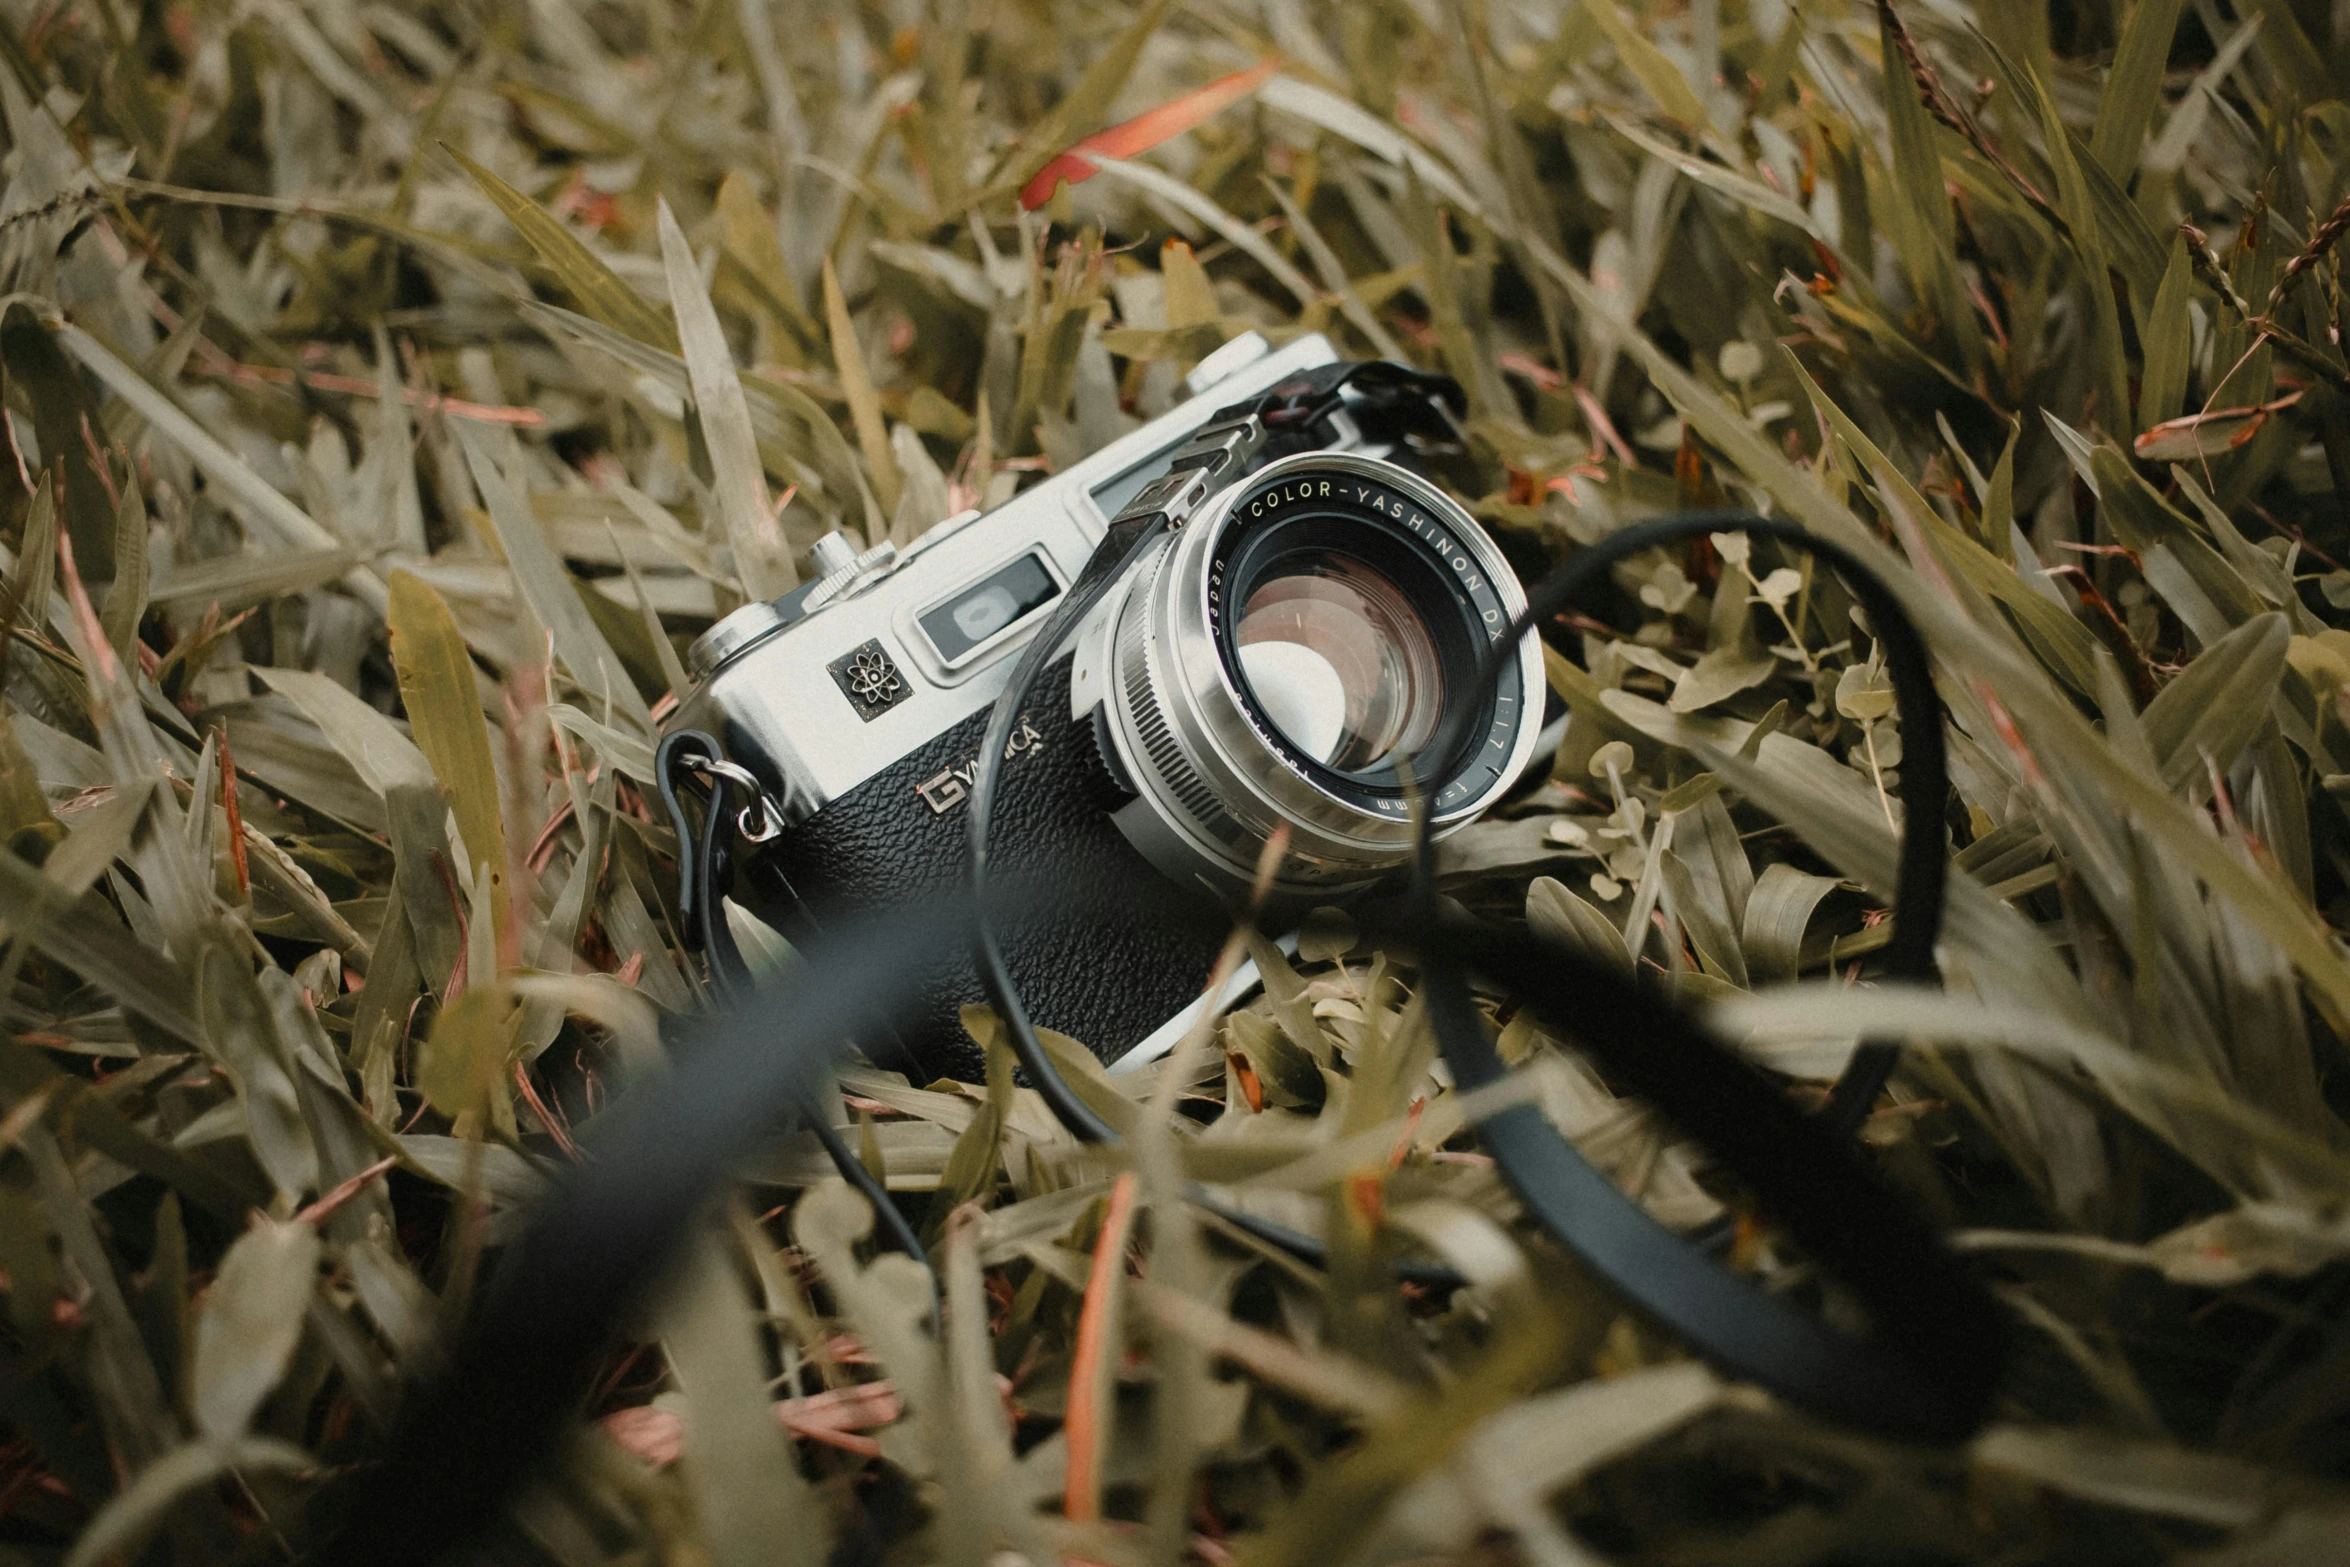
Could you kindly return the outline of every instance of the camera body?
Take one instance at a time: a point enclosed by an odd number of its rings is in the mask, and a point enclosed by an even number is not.
[[[1190,400],[992,512],[948,518],[902,552],[827,537],[813,553],[819,574],[774,603],[745,605],[704,634],[689,656],[699,684],[668,727],[707,731],[763,791],[771,835],[736,856],[734,897],[795,940],[839,918],[955,895],[967,882],[968,808],[983,732],[1021,650],[1083,572],[1115,517],[1152,508],[1178,488],[1207,508],[1188,520],[1153,512],[1166,534],[1154,556],[1113,589],[1024,696],[1004,759],[991,834],[996,875],[1049,883],[1055,903],[1003,934],[1009,964],[1033,1017],[1111,1061],[1149,1059],[1188,1024],[1263,844],[1278,824],[1288,828],[1276,895],[1294,907],[1369,884],[1400,862],[1410,834],[1407,741],[1417,741],[1524,600],[1498,550],[1436,487],[1378,456],[1341,397],[1326,399],[1303,449],[1252,470],[1265,428],[1242,413],[1290,388],[1344,377],[1328,341],[1310,334],[1275,350],[1250,333],[1205,359],[1186,382]],[[1427,791],[1437,830],[1461,824],[1503,790],[1530,756],[1542,706],[1538,654],[1530,645],[1505,674],[1497,720],[1473,726],[1460,764]],[[945,952],[904,981],[922,994],[921,1010],[893,1039],[861,1041],[877,1062],[917,1078],[980,1076],[985,1062],[959,1016],[983,991],[966,953]],[[1225,598],[1241,579],[1265,581],[1246,616]],[[1213,513],[1219,548],[1198,528]]]

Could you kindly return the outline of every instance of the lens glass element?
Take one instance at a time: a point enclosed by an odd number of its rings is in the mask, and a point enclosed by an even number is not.
[[[1337,773],[1368,772],[1425,744],[1442,715],[1444,682],[1436,644],[1421,614],[1391,580],[1362,561],[1328,549],[1306,549],[1272,563],[1250,588],[1234,636],[1242,672],[1261,712],[1290,743]]]

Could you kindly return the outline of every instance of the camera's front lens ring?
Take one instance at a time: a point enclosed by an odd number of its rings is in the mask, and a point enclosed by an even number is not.
[[[1496,546],[1466,513],[1435,487],[1391,463],[1347,453],[1309,452],[1278,461],[1213,499],[1138,571],[1110,630],[1108,697],[1113,733],[1140,794],[1120,823],[1165,868],[1208,862],[1209,881],[1244,884],[1269,836],[1286,825],[1291,839],[1282,879],[1309,887],[1360,885],[1401,863],[1409,849],[1413,789],[1425,792],[1439,834],[1473,819],[1505,791],[1529,759],[1540,727],[1541,653],[1530,641],[1507,669],[1481,718],[1445,757],[1412,754],[1444,726],[1432,705],[1471,699],[1476,664],[1525,603],[1518,582]]]

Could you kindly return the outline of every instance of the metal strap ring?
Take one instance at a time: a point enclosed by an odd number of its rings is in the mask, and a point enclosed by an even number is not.
[[[722,777],[755,793],[764,793],[755,776],[739,764],[721,758],[697,756],[687,759],[687,765],[706,776]]]
[[[773,839],[781,830],[781,818],[760,781],[740,764],[719,757],[693,756],[685,759],[686,765],[707,777],[722,778],[741,787],[748,799],[737,815],[737,829],[748,842],[762,843]]]

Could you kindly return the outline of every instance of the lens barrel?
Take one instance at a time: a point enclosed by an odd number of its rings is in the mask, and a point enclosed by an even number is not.
[[[1247,886],[1266,841],[1285,823],[1291,835],[1280,886],[1299,896],[1364,885],[1401,863],[1409,851],[1414,792],[1426,797],[1437,833],[1462,826],[1490,805],[1522,771],[1541,729],[1541,652],[1530,638],[1471,724],[1443,724],[1447,709],[1474,700],[1477,662],[1525,604],[1521,587],[1499,550],[1467,513],[1432,485],[1394,464],[1345,452],[1309,452],[1276,461],[1213,499],[1138,567],[1107,613],[1102,726],[1136,795],[1116,815],[1127,836],[1169,875],[1227,894]],[[1447,755],[1419,754],[1433,735],[1461,735]]]

